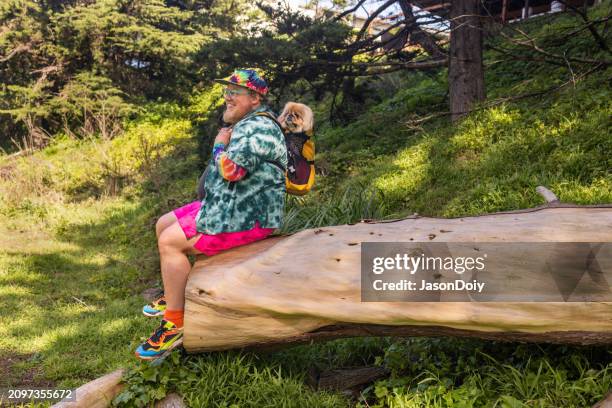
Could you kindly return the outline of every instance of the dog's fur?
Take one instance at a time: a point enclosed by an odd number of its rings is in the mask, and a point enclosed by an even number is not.
[[[312,132],[314,124],[314,116],[311,109],[306,105],[294,102],[287,102],[281,114],[279,115],[278,120],[284,130],[293,133],[299,133],[303,132],[308,133]]]

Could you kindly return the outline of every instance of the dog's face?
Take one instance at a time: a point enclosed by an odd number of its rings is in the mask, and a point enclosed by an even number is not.
[[[293,133],[308,132],[312,131],[314,123],[314,117],[311,109],[304,104],[292,102],[287,102],[281,114],[281,115],[277,118],[283,129]]]

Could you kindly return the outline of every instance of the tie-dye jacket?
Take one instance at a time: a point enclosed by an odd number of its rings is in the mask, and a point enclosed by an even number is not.
[[[281,226],[285,200],[285,175],[279,167],[267,161],[276,161],[286,168],[287,164],[287,153],[283,134],[277,125],[269,118],[254,115],[258,112],[264,111],[271,112],[268,107],[262,106],[255,109],[234,125],[230,142],[226,147],[224,155],[234,163],[246,170],[246,174],[237,181],[228,181],[221,174],[219,161],[212,157],[205,179],[204,196],[201,209],[196,218],[197,231],[207,234],[217,234],[223,232],[245,231],[255,227],[255,221],[259,221],[261,228],[277,228]]]

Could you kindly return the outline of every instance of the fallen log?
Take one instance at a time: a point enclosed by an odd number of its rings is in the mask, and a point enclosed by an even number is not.
[[[612,302],[602,300],[601,293],[582,291],[580,301],[565,302],[560,296],[556,302],[361,302],[360,243],[365,242],[588,242],[612,242],[612,205],[582,206],[558,204],[550,197],[551,205],[532,209],[450,219],[414,217],[395,221],[370,222],[305,230],[287,237],[271,238],[208,258],[201,258],[195,263],[186,288],[185,329],[184,346],[189,353],[249,347],[261,348],[356,336],[462,336],[495,340],[571,344],[612,344]],[[509,259],[508,275],[496,279],[510,279],[528,289],[536,273],[518,259]],[[607,271],[612,265],[603,265]]]
[[[592,408],[612,408],[612,392],[609,392],[604,399],[595,404]]]
[[[121,391],[124,386],[121,382],[122,377],[124,373],[124,369],[119,369],[85,384],[76,389],[74,398],[70,401],[63,400],[53,405],[52,408],[105,408],[110,406],[111,402]]]

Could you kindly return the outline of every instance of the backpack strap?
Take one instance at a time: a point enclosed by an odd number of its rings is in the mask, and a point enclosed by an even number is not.
[[[286,170],[280,162],[271,160],[265,160],[265,162],[269,163],[280,169],[284,174]]]
[[[275,117],[269,113],[264,111],[262,112],[258,112],[254,115],[268,118],[272,120],[278,127],[282,134],[284,135],[284,131],[282,127]],[[274,165],[280,169],[283,173],[285,173],[287,169],[285,167],[284,168],[280,162],[272,160],[266,160],[264,161]]]
[[[281,132],[282,133],[284,134],[284,131],[281,125],[274,116],[267,112],[263,111],[262,112],[258,112],[254,115],[257,116],[259,116],[266,117],[270,119],[277,125]]]

